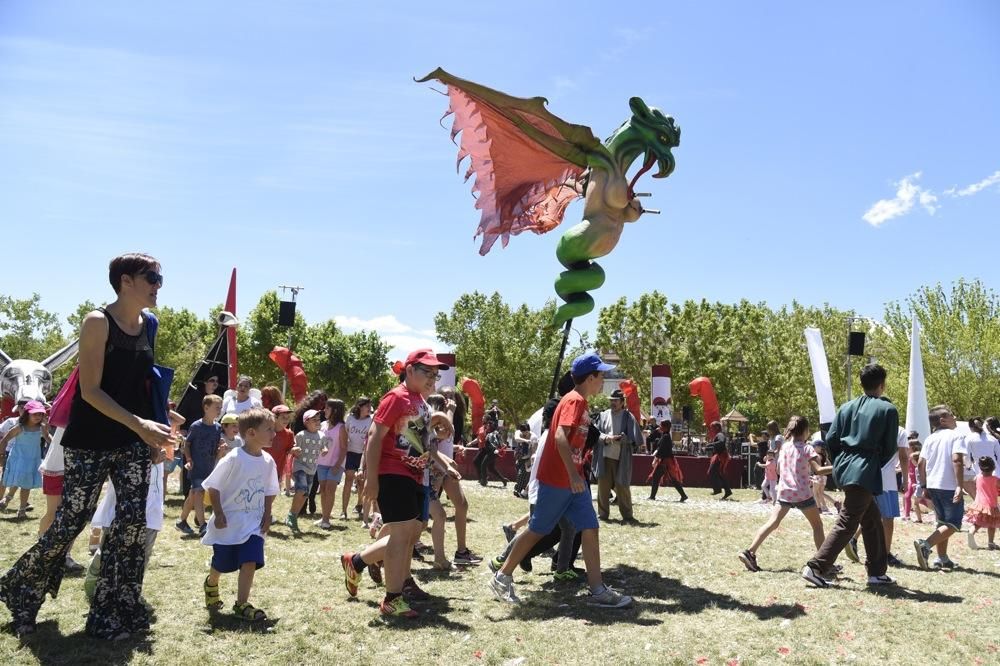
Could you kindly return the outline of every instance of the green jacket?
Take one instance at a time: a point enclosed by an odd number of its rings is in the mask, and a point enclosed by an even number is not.
[[[882,494],[881,468],[897,453],[897,442],[899,419],[897,408],[885,397],[878,398],[864,395],[843,405],[838,411],[826,437],[826,445],[833,461],[833,475],[839,487],[853,485],[864,487],[875,495]]]

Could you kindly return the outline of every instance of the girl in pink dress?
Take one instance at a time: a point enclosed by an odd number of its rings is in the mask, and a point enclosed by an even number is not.
[[[978,459],[980,473],[976,478],[976,500],[966,511],[965,518],[974,527],[968,535],[968,546],[973,549],[980,548],[975,540],[975,533],[982,528],[986,528],[988,536],[988,549],[993,550],[1000,550],[1000,546],[995,543],[995,533],[1000,524],[1000,507],[998,507],[998,478],[994,475],[995,463],[991,457],[983,456]]]

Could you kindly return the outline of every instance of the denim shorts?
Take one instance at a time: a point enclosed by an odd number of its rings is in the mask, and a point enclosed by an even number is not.
[[[317,465],[316,477],[319,482],[329,481],[333,481],[339,484],[343,477],[343,468],[335,472],[335,467],[324,465]]]
[[[818,506],[817,505],[814,497],[805,500],[797,502],[784,501],[779,499],[777,503],[781,506],[791,508],[796,508],[802,510]]]
[[[293,487],[296,493],[301,492],[307,494],[310,492],[314,475],[308,473],[303,470],[296,470],[292,472]]]
[[[874,500],[880,512],[882,518],[896,518],[901,516],[897,491],[884,491],[883,493],[874,497]]]
[[[589,485],[585,485],[585,491],[573,494],[569,488],[554,487],[538,481],[538,494],[534,512],[529,521],[529,529],[536,534],[548,535],[564,516],[571,521],[577,530],[597,529],[599,525],[592,501]]]
[[[929,488],[926,491],[930,498],[935,512],[937,516],[937,524],[949,526],[957,531],[961,529],[962,522],[964,511],[964,497],[957,503],[953,502],[954,490],[935,489]]]

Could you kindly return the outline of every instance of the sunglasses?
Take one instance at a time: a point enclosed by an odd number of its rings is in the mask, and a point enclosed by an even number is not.
[[[440,373],[433,369],[422,365],[416,364],[414,366],[415,370],[421,372],[427,376],[436,379],[440,378]]]
[[[163,286],[164,278],[161,273],[150,270],[140,273],[151,286]]]

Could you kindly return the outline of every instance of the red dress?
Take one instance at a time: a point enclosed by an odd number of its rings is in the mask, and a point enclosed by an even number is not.
[[[978,528],[1000,528],[1000,508],[998,508],[998,478],[992,475],[986,476],[980,474],[976,479],[976,500],[966,511],[965,520]]]

